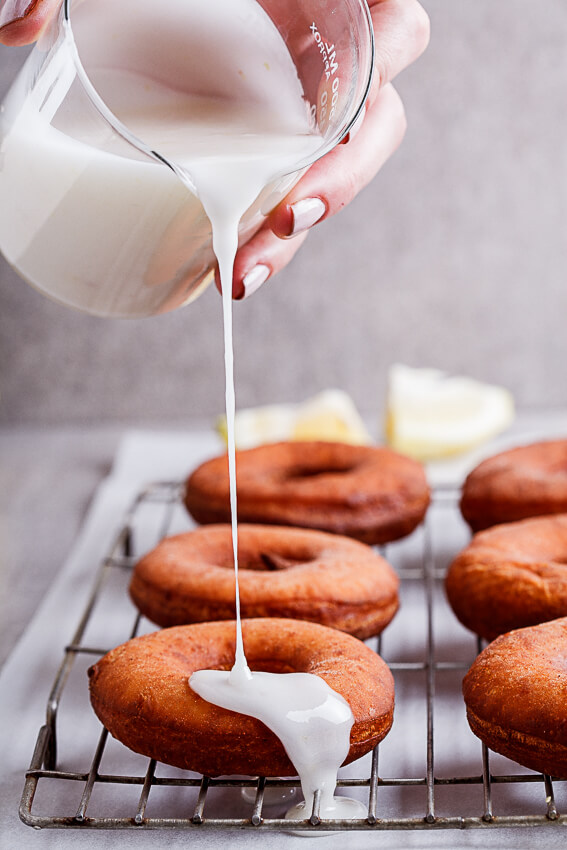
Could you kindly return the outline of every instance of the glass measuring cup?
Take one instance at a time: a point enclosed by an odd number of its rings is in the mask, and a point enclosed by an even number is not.
[[[166,117],[181,97],[185,106],[198,100],[206,114],[212,102],[239,128],[235,145],[252,132],[238,111],[244,103],[259,115],[277,118],[296,112],[299,130],[316,138],[307,152],[276,174],[242,218],[239,231],[241,245],[260,227],[265,216],[285,195],[307,166],[330,150],[347,133],[361,111],[370,85],[373,61],[372,23],[364,0],[162,0],[65,0],[59,15],[35,47],[5,100],[0,118],[0,250],[24,279],[57,301],[100,316],[139,317],[165,312],[192,301],[212,279],[215,262],[210,224],[196,195],[179,179],[180,167],[177,153],[170,152]],[[217,122],[201,139],[203,157],[224,127]],[[189,123],[186,138],[196,135]]]

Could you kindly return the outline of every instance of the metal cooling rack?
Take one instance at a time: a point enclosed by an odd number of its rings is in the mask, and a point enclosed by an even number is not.
[[[115,540],[98,571],[90,596],[71,643],[67,646],[48,699],[45,724],[40,728],[21,800],[20,817],[28,825],[39,828],[124,829],[215,829],[290,830],[290,821],[284,820],[281,797],[300,788],[297,779],[211,778],[176,770],[135,755],[109,737],[97,721],[87,700],[86,670],[90,664],[119,641],[112,631],[111,644],[101,646],[100,636],[119,621],[126,626],[123,640],[153,628],[135,612],[127,597],[128,576],[136,560],[162,537],[180,530],[175,524],[182,512],[179,483],[158,483],[145,488],[134,501]],[[424,715],[423,769],[394,775],[379,770],[379,752],[390,736],[367,758],[357,762],[346,776],[339,774],[338,788],[367,802],[367,817],[356,820],[320,820],[317,797],[308,820],[293,823],[293,830],[418,830],[507,827],[554,828],[567,825],[567,816],[559,811],[567,806],[567,783],[528,771],[490,752],[474,738],[475,764],[467,756],[463,771],[446,777],[436,773],[436,759],[443,731],[433,725],[446,699],[446,675],[452,679],[453,698],[462,676],[482,646],[466,634],[471,646],[463,660],[442,660],[436,644],[435,618],[448,616],[438,608],[445,605],[442,587],[446,556],[438,552],[431,524],[436,512],[445,511],[448,523],[457,517],[457,492],[437,489],[425,524],[412,536],[419,535],[418,555],[398,566],[403,611],[405,593],[423,593],[425,647],[417,658],[389,659],[380,638],[374,645],[387,661],[396,679],[397,709],[406,701],[417,702]],[[387,546],[383,552],[393,564],[400,543]],[[408,684],[398,696],[398,679],[403,676]],[[124,602],[119,618],[114,608]],[[462,735],[473,737],[467,727]]]

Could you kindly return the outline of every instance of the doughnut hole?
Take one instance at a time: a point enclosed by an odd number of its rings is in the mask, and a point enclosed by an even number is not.
[[[340,463],[338,458],[336,464],[328,464],[324,466],[314,466],[304,465],[292,467],[282,475],[283,480],[294,480],[327,476],[330,475],[348,475],[358,470],[360,464],[344,463]]]

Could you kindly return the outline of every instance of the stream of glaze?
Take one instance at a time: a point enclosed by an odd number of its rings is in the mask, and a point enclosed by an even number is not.
[[[246,191],[228,193],[218,192],[218,175],[211,181],[209,168],[204,175],[196,163],[192,176],[213,227],[213,246],[218,259],[222,291],[225,353],[226,405],[233,555],[234,559],[237,630],[235,660],[231,671],[205,670],[195,672],[190,679],[190,687],[206,700],[219,706],[256,717],[272,730],[282,742],[299,775],[305,802],[294,807],[287,815],[293,819],[304,819],[310,815],[316,791],[320,792],[319,813],[322,818],[344,818],[365,817],[366,809],[358,801],[334,796],[338,769],[348,754],[353,716],[349,704],[319,677],[309,673],[292,673],[280,674],[250,670],[245,656],[242,633],[238,578],[238,543],[235,436],[234,432],[235,406],[233,341],[232,336],[232,283],[234,259],[238,244],[238,217],[261,188],[257,174],[244,181]]]

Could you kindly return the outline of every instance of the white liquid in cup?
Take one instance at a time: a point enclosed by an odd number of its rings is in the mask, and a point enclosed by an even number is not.
[[[48,295],[64,303],[103,316],[145,316],[172,309],[192,298],[200,282],[210,280],[214,261],[210,224],[201,203],[167,166],[136,153],[95,114],[73,73],[73,44],[66,41],[43,73],[43,78],[21,106],[21,88],[15,87],[5,104],[3,123],[6,129],[0,155],[0,196],[11,201],[0,205],[0,249],[24,278]],[[191,172],[200,168],[203,180],[214,181],[239,209],[241,243],[262,224],[264,214],[284,195],[295,178],[287,176],[274,195],[273,178],[288,174],[320,146],[293,62],[275,26],[254,0],[160,0],[160,4],[146,0],[98,0],[76,4],[72,13],[73,31],[82,62],[95,88],[122,122],[144,141]]]

